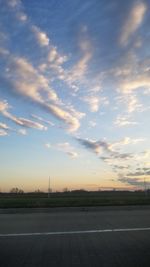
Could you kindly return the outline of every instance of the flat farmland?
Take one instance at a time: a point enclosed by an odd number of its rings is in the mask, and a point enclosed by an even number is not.
[[[127,205],[150,205],[150,193],[145,194],[144,192],[130,192],[126,191],[122,192],[118,191],[117,192],[109,191],[104,191],[100,192],[79,192],[51,193],[48,199],[47,193],[42,193],[38,194],[34,193],[14,194],[0,194],[0,209],[7,208],[36,208],[59,207],[79,207],[86,206],[84,207],[97,206],[113,206],[118,205],[116,206]]]

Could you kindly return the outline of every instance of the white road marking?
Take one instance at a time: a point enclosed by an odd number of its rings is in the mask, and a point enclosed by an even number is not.
[[[146,227],[148,228],[130,228],[114,229],[105,229],[89,230],[70,231],[66,231],[50,232],[43,232],[27,233],[16,233],[4,234],[0,234],[0,237],[10,237],[33,236],[41,236],[58,235],[63,235],[78,234],[82,234],[99,233],[116,232],[124,232],[141,231],[150,231],[150,227]]]

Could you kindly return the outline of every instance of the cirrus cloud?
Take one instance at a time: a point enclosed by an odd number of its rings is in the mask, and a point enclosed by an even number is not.
[[[37,40],[41,46],[48,46],[49,44],[49,39],[46,33],[41,31],[37,26],[33,25],[32,24],[31,29],[35,35],[35,36],[37,39]]]
[[[78,153],[75,151],[74,147],[71,146],[69,142],[66,142],[62,143],[58,143],[53,145],[49,143],[46,143],[45,146],[46,148],[51,149],[55,149],[59,151],[63,152],[69,156],[73,159],[77,158],[78,157]]]
[[[23,127],[39,129],[40,130],[47,130],[47,127],[46,127],[40,123],[38,123],[34,121],[24,118],[20,117],[18,117],[14,115],[9,112],[10,107],[7,101],[0,101],[0,113],[6,118],[18,125]],[[5,126],[6,128],[6,125],[5,124],[1,124],[1,128],[3,125],[3,130]]]
[[[122,32],[120,38],[120,44],[124,46],[128,44],[129,39],[140,26],[142,24],[144,17],[145,14],[147,10],[147,4],[142,1],[135,1],[134,5],[133,6],[130,11],[129,15],[126,20],[124,26],[123,24]]]

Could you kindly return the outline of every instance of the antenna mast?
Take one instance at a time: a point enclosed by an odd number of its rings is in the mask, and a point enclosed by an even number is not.
[[[50,176],[49,176],[48,189],[48,199],[50,196]]]

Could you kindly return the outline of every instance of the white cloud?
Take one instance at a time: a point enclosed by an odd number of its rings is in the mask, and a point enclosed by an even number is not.
[[[100,98],[97,96],[86,96],[81,100],[83,100],[88,103],[88,104],[90,108],[91,112],[97,112],[99,109]]]
[[[104,106],[109,104],[109,102],[107,98],[106,97],[102,97],[97,94],[97,96],[94,92],[93,94],[93,89],[91,89],[90,91],[89,89],[90,94],[81,98],[81,100],[82,100],[87,103],[88,103],[91,112],[97,112],[99,110],[100,106]]]
[[[127,137],[123,138],[124,139],[118,141],[111,144],[110,147],[112,150],[116,149],[118,146],[119,148],[126,145],[136,144],[140,142],[144,142],[146,140],[143,138],[134,138]]]
[[[142,108],[142,104],[139,103],[138,100],[136,96],[132,94],[133,95],[129,95],[128,98],[126,95],[126,101],[128,108],[128,112],[131,113],[134,111],[139,109]]]
[[[126,91],[122,92],[123,94],[116,98],[117,102],[118,105],[118,103],[122,105],[123,104],[125,104],[126,108],[126,111],[129,113],[131,113],[135,111],[142,111],[143,109],[143,107],[141,103],[139,103],[139,101],[136,95],[132,93],[128,93],[128,90],[127,92]],[[122,85],[123,87],[123,84]]]
[[[136,1],[130,11],[129,16],[128,16],[122,29],[122,32],[120,38],[120,44],[123,46],[127,45],[130,37],[133,35],[143,22],[144,16],[147,10],[147,6],[144,2],[140,1]]]
[[[53,62],[56,60],[57,56],[57,51],[55,47],[52,47],[49,52],[48,57],[48,61],[52,63]]]
[[[9,126],[4,123],[1,123],[0,121],[0,128],[5,130],[9,130],[10,129]]]
[[[47,104],[49,105],[44,105],[44,106],[47,110],[48,111],[54,115],[55,117],[64,122],[67,123],[67,128],[69,132],[73,132],[77,130],[80,126],[80,122],[79,122],[78,118],[74,117],[71,113],[71,112],[66,111],[60,107],[56,106],[57,105]]]
[[[41,130],[47,130],[47,127],[43,125],[40,123],[38,123],[34,121],[28,119],[22,118],[18,117],[20,118],[15,118],[14,121],[15,122],[18,124],[28,128],[33,128]]]
[[[9,134],[3,129],[0,129],[0,136],[5,136]]]
[[[83,56],[72,69],[68,74],[69,74],[68,76],[68,80],[74,82],[72,81],[76,81],[80,79],[84,76],[86,72],[88,67],[88,63],[90,60],[92,56],[92,53],[89,51],[86,52],[85,51]]]
[[[118,79],[118,91],[123,94],[124,94],[124,98],[126,97],[128,102],[129,101],[131,102],[134,101],[138,102],[134,104],[140,105],[139,104],[136,97],[135,92],[138,92],[140,88],[142,92],[144,90],[146,91],[145,92],[149,93],[150,83],[150,58],[146,56],[146,57],[142,59],[138,57],[135,51],[131,50],[124,55],[123,59],[121,59],[121,63],[115,68],[110,72]]]
[[[50,87],[48,79],[43,75],[39,73],[37,69],[35,69],[29,61],[24,58],[19,58],[11,56],[8,60],[9,64],[9,68],[12,72],[8,71],[5,74],[5,78],[11,85],[13,91],[18,94],[30,99],[46,111],[51,114],[56,118],[64,122],[68,125],[69,131],[76,131],[80,125],[78,117],[79,113],[71,108],[71,110],[65,110],[65,105],[63,105],[61,101],[58,97],[56,92]],[[45,93],[43,98],[42,93]],[[16,76],[18,78],[16,81]]]
[[[27,135],[27,130],[25,129],[20,129],[19,128],[18,133],[22,135]]]
[[[120,175],[118,179],[119,182],[127,184],[134,186],[139,186],[143,187],[144,183],[143,184],[143,180],[136,178],[131,178],[121,175]]]
[[[6,100],[2,101],[1,99],[0,102],[0,112],[2,112],[6,111],[9,107],[9,106]]]
[[[46,129],[48,128],[43,125],[34,121],[24,118],[18,117],[14,115],[13,115],[8,111],[10,107],[6,101],[0,101],[0,113],[5,117],[13,122],[18,125],[21,126],[29,128],[33,128],[41,130],[48,130]]]
[[[49,143],[47,143],[46,142],[45,147],[49,149],[50,148],[52,148],[65,153],[71,157],[72,159],[73,157],[73,159],[78,157],[78,153],[73,149],[75,148],[71,146],[70,143],[66,142],[62,143],[60,143],[53,145]]]
[[[47,143],[46,142],[45,147],[49,149],[50,148],[52,147],[50,143]]]
[[[56,145],[57,149],[64,152],[70,156],[72,158],[77,158],[78,157],[78,153],[74,151],[74,148],[67,142],[63,143],[60,143]]]
[[[121,153],[116,150],[117,149],[130,144],[137,144],[138,142],[142,142],[146,140],[142,138],[134,138],[126,137],[116,142],[108,142],[105,140],[94,140],[77,138],[78,141],[87,149],[93,152],[98,155],[105,154],[109,155],[107,156],[101,157],[103,160],[108,162],[110,160],[118,160],[116,159],[125,160],[131,158],[133,158],[133,155],[130,153]]]
[[[31,29],[35,35],[35,38],[36,36],[38,43],[39,41],[40,46],[48,46],[49,44],[49,39],[46,33],[41,31],[39,28],[34,25],[33,26],[32,24]]]
[[[64,79],[70,87],[76,91],[79,89],[78,85],[84,83],[85,83],[85,77],[87,73],[89,65],[89,63],[93,55],[93,50],[92,46],[91,39],[88,34],[88,30],[86,26],[86,31],[83,31],[83,27],[81,27],[80,32],[80,38],[78,38],[78,44],[79,50],[81,55],[77,63],[75,63],[73,67],[72,67],[67,71],[65,71],[64,75]]]
[[[78,142],[82,145],[87,149],[93,152],[98,155],[102,154],[104,152],[110,152],[110,146],[105,140],[101,140],[95,141],[97,140],[88,139],[76,138]]]
[[[124,82],[122,84],[121,88],[123,92],[132,92],[134,90],[141,88],[148,88],[148,90],[150,86],[150,82],[149,71],[148,72],[144,74],[145,73],[141,74],[139,72],[137,76],[130,77],[130,79],[128,80],[124,80]]]
[[[57,89],[52,89],[52,82],[57,81],[60,79],[68,85],[76,90],[77,86],[74,82],[74,78],[76,75],[75,82],[80,82],[80,74],[74,73],[79,70],[84,75],[87,69],[88,62],[92,55],[90,38],[81,38],[80,43],[81,57],[77,63],[67,71],[61,66],[68,60],[68,56],[59,53],[57,47],[50,42],[48,34],[32,23],[25,13],[21,1],[11,0],[13,2],[9,1],[11,7],[14,7],[12,11],[16,18],[25,23],[24,24],[26,31],[29,31],[29,35],[32,41],[31,34],[35,37],[41,47],[38,48],[39,54],[42,47],[43,57],[39,56],[39,65],[37,62],[35,67],[33,62],[32,62],[27,58],[11,54],[10,52],[3,48],[2,53],[5,58],[3,61],[4,65],[3,67],[4,71],[1,75],[4,83],[7,84],[8,92],[15,95],[23,97],[25,101],[33,102],[49,114],[53,116],[63,123],[60,127],[72,132],[77,130],[80,126],[80,119],[84,116],[73,107],[67,105],[61,100],[66,97],[61,94],[62,99],[59,98],[57,94]],[[15,122],[21,125],[21,123],[18,118],[9,114],[9,117]]]
[[[37,119],[37,120],[45,123],[51,126],[54,126],[55,124],[48,120],[42,118],[42,117],[32,114],[31,116],[35,119]]]
[[[56,66],[62,65],[63,63],[67,61],[68,57],[65,55],[60,55],[57,50],[57,48],[51,45],[49,48],[48,58],[48,62],[55,65]]]
[[[18,12],[16,15],[17,19],[22,22],[26,22],[27,20],[27,15],[26,14],[22,12]]]
[[[13,8],[14,8],[21,4],[21,1],[19,0],[7,0],[9,6]]]
[[[125,172],[127,176],[127,174],[131,169],[140,164],[144,167],[149,166],[148,164],[147,166],[147,162],[150,157],[150,152],[148,151],[141,152],[137,153],[123,152],[119,150],[125,147],[126,145],[129,150],[128,145],[134,145],[138,143],[138,142],[142,142],[146,139],[140,138],[134,138],[126,137],[121,140],[113,142],[108,142],[105,140],[92,140],[86,139],[76,138],[79,143],[84,146],[84,147],[90,151],[95,153],[100,159],[111,167],[113,171],[117,172],[117,173],[121,171]]]
[[[116,125],[120,127],[129,126],[133,125],[137,125],[138,123],[138,122],[130,120],[131,119],[127,116],[124,116],[118,115],[114,123]]]

